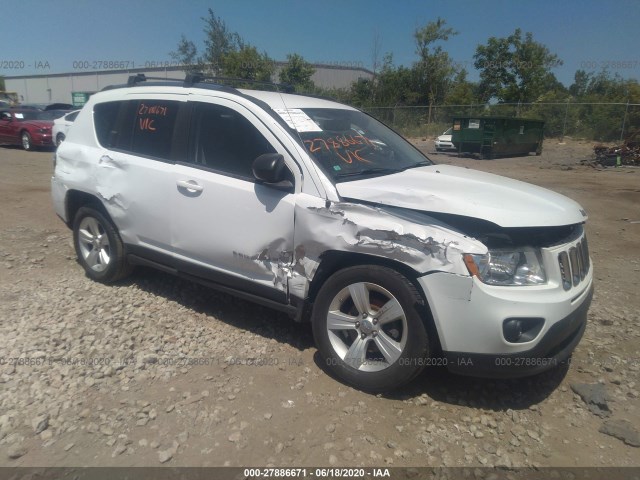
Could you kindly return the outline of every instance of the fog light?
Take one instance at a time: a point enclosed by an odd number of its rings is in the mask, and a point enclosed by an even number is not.
[[[544,318],[509,318],[504,320],[503,325],[503,335],[506,341],[510,343],[523,343],[528,342],[536,338],[542,329],[544,322]]]
[[[511,319],[504,322],[503,327],[503,333],[505,338],[508,342],[515,343],[519,341],[522,336],[522,321],[519,319]]]

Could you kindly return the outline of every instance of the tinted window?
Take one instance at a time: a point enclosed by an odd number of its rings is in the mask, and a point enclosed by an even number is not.
[[[162,101],[146,100],[136,102],[135,117],[133,132],[131,151],[137,153],[150,156],[168,159],[172,158],[171,153],[172,143],[180,102],[170,101]]]
[[[121,137],[124,135],[122,122],[117,121],[122,118],[121,111],[124,113],[127,102],[109,102],[95,105],[94,110],[94,121],[96,133],[100,145],[106,148],[118,148],[119,143],[121,143]]]
[[[193,156],[194,162],[220,172],[247,178],[253,178],[252,169],[252,163],[259,156],[266,153],[276,153],[275,149],[253,125],[244,117],[235,111],[222,106],[207,104],[197,104],[194,113],[194,127],[192,139],[194,150]]]
[[[80,111],[77,111],[69,114],[65,117],[67,121],[74,122],[79,112]]]
[[[174,135],[178,132],[176,128],[178,113],[183,103],[174,101],[136,100],[132,101],[109,102],[98,104],[94,108],[94,119],[97,137],[102,146],[151,157],[166,159],[174,159]]]

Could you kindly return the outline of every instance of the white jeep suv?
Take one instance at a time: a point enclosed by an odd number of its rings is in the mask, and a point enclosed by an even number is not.
[[[583,334],[592,293],[592,268],[583,227],[587,215],[577,203],[559,194],[521,182],[464,168],[435,164],[395,132],[361,111],[329,100],[300,95],[234,88],[214,83],[199,75],[190,75],[183,81],[149,81],[141,75],[92,96],[56,153],[52,189],[55,211],[72,230],[79,262],[91,279],[107,283],[123,278],[136,265],[151,266],[286,311],[298,321],[311,321],[317,346],[329,370],[341,380],[366,391],[390,390],[411,380],[427,365],[443,365],[461,374],[495,377],[531,375],[551,368],[568,359]]]

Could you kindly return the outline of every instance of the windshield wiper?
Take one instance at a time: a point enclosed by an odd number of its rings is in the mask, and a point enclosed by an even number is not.
[[[425,160],[403,168],[397,171],[405,171],[405,170],[419,167],[426,166],[430,166],[434,165],[433,162],[426,160]]]
[[[348,177],[364,175],[375,174],[389,174],[398,173],[404,171],[408,169],[420,167],[425,166],[430,166],[434,164],[431,161],[425,160],[412,165],[400,168],[378,167],[374,167],[357,171],[351,172],[340,173],[336,174],[336,177]]]
[[[372,168],[365,169],[352,172],[339,173],[334,176],[339,177],[347,177],[364,175],[375,174],[386,174],[397,173],[403,170],[401,169],[388,168],[380,167],[374,167]]]

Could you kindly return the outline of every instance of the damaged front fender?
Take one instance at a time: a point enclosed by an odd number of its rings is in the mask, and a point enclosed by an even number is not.
[[[296,253],[290,272],[290,294],[303,299],[308,292],[308,285],[313,279],[323,253],[327,251],[340,251],[371,255],[400,262],[421,273],[437,271],[469,276],[462,259],[462,253],[473,253],[484,254],[487,250],[483,244],[456,231],[442,222],[418,212],[346,202],[327,202],[316,197],[301,195],[296,203],[295,234]]]

